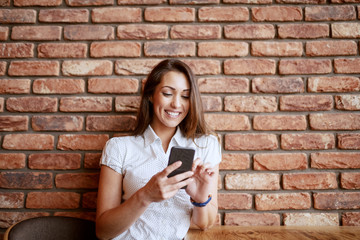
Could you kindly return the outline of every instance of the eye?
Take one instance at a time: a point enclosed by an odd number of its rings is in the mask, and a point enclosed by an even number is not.
[[[182,98],[187,99],[189,99],[191,97],[187,95],[183,95]]]
[[[171,93],[163,92],[162,94],[164,95],[162,96],[169,97],[173,95]]]

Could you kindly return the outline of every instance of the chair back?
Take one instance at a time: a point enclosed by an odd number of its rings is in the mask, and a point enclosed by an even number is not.
[[[89,240],[97,239],[95,229],[95,222],[88,220],[78,218],[59,216],[48,216],[46,217],[38,217],[29,219],[19,222],[15,224],[6,231],[4,238],[4,240],[80,240],[84,239]]]

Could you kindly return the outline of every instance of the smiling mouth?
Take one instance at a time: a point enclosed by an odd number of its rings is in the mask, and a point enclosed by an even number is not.
[[[178,117],[180,114],[180,112],[177,112],[165,111],[170,117]]]

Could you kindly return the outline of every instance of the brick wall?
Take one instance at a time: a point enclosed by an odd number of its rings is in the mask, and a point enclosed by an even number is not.
[[[164,58],[180,58],[190,65],[196,74],[203,97],[207,121],[221,135],[223,152],[219,183],[219,225],[360,225],[360,55],[360,4],[359,0],[108,0],[0,0],[0,144],[0,227],[3,231],[13,223],[26,218],[44,215],[65,215],[94,219],[99,168],[98,163],[102,148],[109,138],[125,134],[133,129],[142,81],[154,65]]]

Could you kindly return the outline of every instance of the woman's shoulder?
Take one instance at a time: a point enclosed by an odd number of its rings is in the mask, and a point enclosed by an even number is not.
[[[107,142],[107,145],[126,145],[138,142],[139,141],[138,136],[127,135],[125,136],[118,136],[110,138]]]
[[[219,145],[220,144],[219,139],[219,137],[212,134],[206,134],[208,135],[203,135],[198,137],[194,139],[195,144],[206,147]]]

